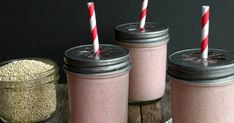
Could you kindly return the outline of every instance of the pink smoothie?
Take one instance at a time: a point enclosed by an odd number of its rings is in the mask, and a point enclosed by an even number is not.
[[[131,58],[133,66],[130,72],[130,79],[129,81],[130,85],[129,92],[129,100],[136,101],[147,101],[157,99],[163,96],[165,89],[166,68],[167,50],[167,44],[160,44],[162,45],[148,46],[138,46],[122,45],[125,47],[129,49],[131,54]]]
[[[177,80],[173,79],[171,80],[172,84],[172,113],[173,123],[233,123],[234,121],[234,80],[227,83],[230,83],[228,84],[224,84],[204,86],[204,85],[184,83],[182,80]]]
[[[144,31],[139,31],[139,23],[128,23],[117,26],[115,30],[116,40],[118,44],[130,50],[131,57],[132,63],[132,68],[130,72],[129,87],[129,103],[139,103],[150,102],[156,100],[160,98],[164,95],[165,87],[166,70],[167,50],[167,44],[169,40],[169,29],[167,25],[156,23],[150,22],[146,22],[144,27]]]
[[[98,56],[93,53],[93,45],[84,45],[71,48],[66,51],[64,57],[64,68],[67,74],[67,79],[70,105],[71,119],[71,123],[127,123],[128,109],[129,78],[129,71],[131,67],[130,52],[125,48],[116,45],[104,44],[100,44],[100,53]]]
[[[188,49],[176,52],[169,56],[168,61],[168,69],[167,73],[169,74],[171,83],[172,109],[172,115],[173,123],[234,123],[234,56],[233,52],[225,50],[219,49],[215,49],[209,48],[208,58],[205,60],[200,58],[200,49]]]
[[[128,82],[129,72],[124,72],[124,73],[112,75],[104,76],[86,76],[77,74],[69,73],[67,74],[68,82],[68,86],[70,102],[71,120],[72,123],[127,123],[128,95]]]

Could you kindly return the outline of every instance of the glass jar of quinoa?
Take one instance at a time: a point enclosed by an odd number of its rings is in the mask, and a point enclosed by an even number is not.
[[[17,59],[4,62],[0,64],[0,117],[3,122],[23,123],[44,121],[52,116],[56,110],[57,105],[56,92],[56,84],[59,77],[58,72],[58,68],[56,63],[49,59],[41,58],[27,58],[25,59]]]

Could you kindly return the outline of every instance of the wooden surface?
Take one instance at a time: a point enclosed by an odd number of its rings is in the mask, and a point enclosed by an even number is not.
[[[168,120],[171,116],[171,108],[170,99],[171,101],[170,92],[170,83],[168,82],[166,86],[166,90],[164,95],[162,99],[159,101],[151,104],[143,105],[129,105],[128,111],[129,109],[128,116],[128,123],[163,123]]]
[[[161,100],[157,102],[151,104],[143,105],[129,105],[128,111],[129,109],[128,118],[128,123],[163,123],[171,117],[170,108],[171,110],[170,101],[170,83],[167,83],[165,94]],[[69,113],[69,106],[67,89],[67,85],[65,84],[58,84],[57,88],[58,98],[58,105],[57,110],[52,118],[42,123],[69,123],[70,116]]]

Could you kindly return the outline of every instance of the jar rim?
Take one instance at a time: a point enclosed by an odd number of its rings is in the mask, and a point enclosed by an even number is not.
[[[25,60],[34,60],[43,62],[47,64],[52,65],[52,68],[48,70],[35,74],[33,74],[40,77],[37,78],[28,80],[16,81],[10,81],[12,80],[6,81],[1,81],[0,79],[0,84],[3,83],[19,84],[26,83],[34,82],[43,78],[53,75],[53,74],[58,72],[58,67],[56,62],[51,59],[47,58],[42,58],[35,57],[31,58],[23,58],[8,60],[0,63],[0,67],[1,66],[5,65],[14,61]],[[2,75],[0,75],[0,77],[7,77],[3,75]],[[17,76],[6,76],[8,77],[15,77]]]
[[[195,80],[207,80],[223,78],[234,75],[234,69],[233,71],[234,65],[234,54],[233,52],[228,50],[211,48],[209,49],[208,58],[206,61],[203,61],[200,56],[200,49],[198,48],[195,48],[191,49],[182,50],[172,53],[168,58],[168,68],[167,73],[172,76],[179,78]]]
[[[93,46],[91,45],[82,45],[70,48],[64,53],[64,63],[63,68],[68,71],[81,74],[104,74],[120,70],[129,66],[131,63],[130,53],[128,49],[121,47],[117,45],[107,44],[100,44],[100,54],[98,58],[97,59],[95,54],[94,56],[93,50]]]
[[[115,39],[118,43],[119,42],[142,45],[149,44],[155,45],[155,44],[163,42],[168,42],[169,36],[169,28],[167,25],[159,23],[151,22],[146,22],[145,27],[145,31],[143,31],[143,32],[139,30],[139,22],[133,22],[131,23],[127,23],[116,26],[115,31]]]

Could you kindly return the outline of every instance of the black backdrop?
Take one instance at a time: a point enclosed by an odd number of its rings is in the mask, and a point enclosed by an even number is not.
[[[66,80],[65,74],[62,69],[63,58],[63,54],[66,49],[78,45],[91,43],[89,27],[88,14],[86,0],[13,0],[5,0],[0,2],[0,62],[11,59],[29,57],[45,57],[53,59],[59,64],[60,68],[61,79],[60,82],[65,84]],[[234,50],[233,40],[232,40],[234,32],[234,0],[173,0],[149,0],[147,20],[148,21],[163,23],[169,25],[171,39],[168,46],[168,52],[169,54],[175,51],[188,48],[200,47],[200,33],[201,29],[200,25],[201,15],[201,5],[211,5],[210,22],[210,34],[209,47],[216,48],[222,48],[232,50]],[[139,21],[139,17],[141,8],[141,0],[96,0],[95,3],[98,30],[100,43],[113,43],[114,37],[114,30],[115,26],[123,23]]]

